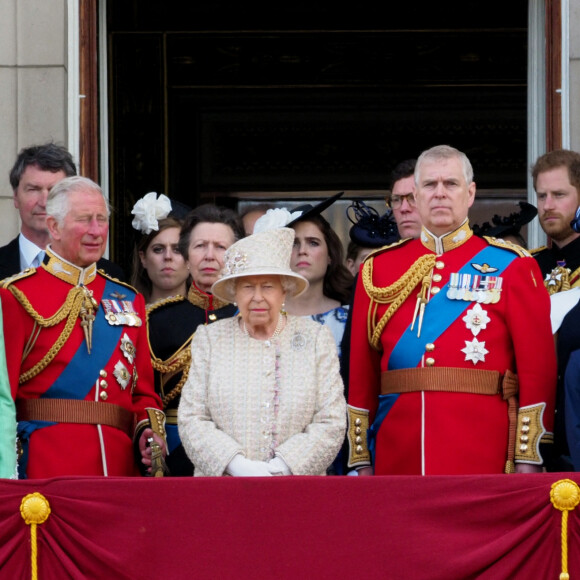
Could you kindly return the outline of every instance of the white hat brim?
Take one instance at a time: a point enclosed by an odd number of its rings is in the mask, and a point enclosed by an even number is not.
[[[256,267],[245,270],[242,272],[225,276],[216,281],[212,286],[211,291],[213,295],[222,300],[225,300],[231,303],[235,302],[235,296],[231,289],[236,286],[229,284],[230,281],[241,278],[256,276],[278,276],[282,278],[292,278],[296,284],[296,288],[291,297],[298,297],[308,288],[309,284],[308,280],[301,275],[291,271],[268,267],[262,268]]]

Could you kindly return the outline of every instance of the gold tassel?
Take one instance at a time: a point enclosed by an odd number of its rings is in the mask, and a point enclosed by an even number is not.
[[[562,556],[562,571],[559,576],[560,580],[569,580],[568,565],[568,549],[567,532],[568,512],[574,509],[580,501],[580,487],[573,481],[566,478],[555,483],[551,486],[550,499],[555,508],[562,511],[561,546]]]
[[[98,304],[93,297],[93,292],[85,287],[83,286],[84,295],[82,304],[79,312],[79,316],[81,319],[81,325],[87,346],[88,353],[90,354],[92,346],[92,337],[93,325],[95,318],[94,312],[98,308]]]
[[[37,525],[45,522],[48,518],[51,512],[50,505],[48,501],[41,493],[35,492],[24,497],[21,503],[20,509],[21,515],[27,525],[31,525],[31,576],[32,580],[38,580],[37,553]]]

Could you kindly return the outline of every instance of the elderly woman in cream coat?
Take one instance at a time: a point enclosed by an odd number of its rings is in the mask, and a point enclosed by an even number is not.
[[[271,225],[272,216],[257,221],[257,232],[233,244],[225,253],[222,277],[211,287],[214,295],[238,305],[240,316],[197,328],[191,345],[192,361],[187,382],[183,389],[178,412],[179,431],[185,450],[196,466],[195,476],[223,476],[323,475],[342,445],[346,424],[346,409],[336,347],[331,332],[326,327],[306,318],[289,316],[283,310],[286,295],[297,296],[307,288],[308,282],[289,268],[295,231],[284,226],[260,232]]]

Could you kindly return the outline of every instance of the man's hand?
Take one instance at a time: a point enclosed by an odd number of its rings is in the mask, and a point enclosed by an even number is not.
[[[373,467],[371,466],[368,466],[357,469],[358,475],[359,476],[370,476],[374,475]]]
[[[541,466],[524,463],[515,463],[515,469],[516,473],[539,473],[543,471],[543,469]]]
[[[153,437],[160,447],[164,459],[166,455],[166,445],[164,440],[159,435],[155,434],[151,428],[146,428],[142,433],[139,439],[139,449],[142,458],[142,462],[147,468],[147,473],[150,474],[151,470],[151,449],[147,442],[149,438]]]

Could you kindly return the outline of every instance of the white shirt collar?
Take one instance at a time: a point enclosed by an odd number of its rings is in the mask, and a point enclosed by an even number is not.
[[[33,261],[37,256],[39,251],[43,251],[45,249],[39,247],[35,244],[29,240],[21,233],[19,237],[20,262],[21,270],[31,267]]]

